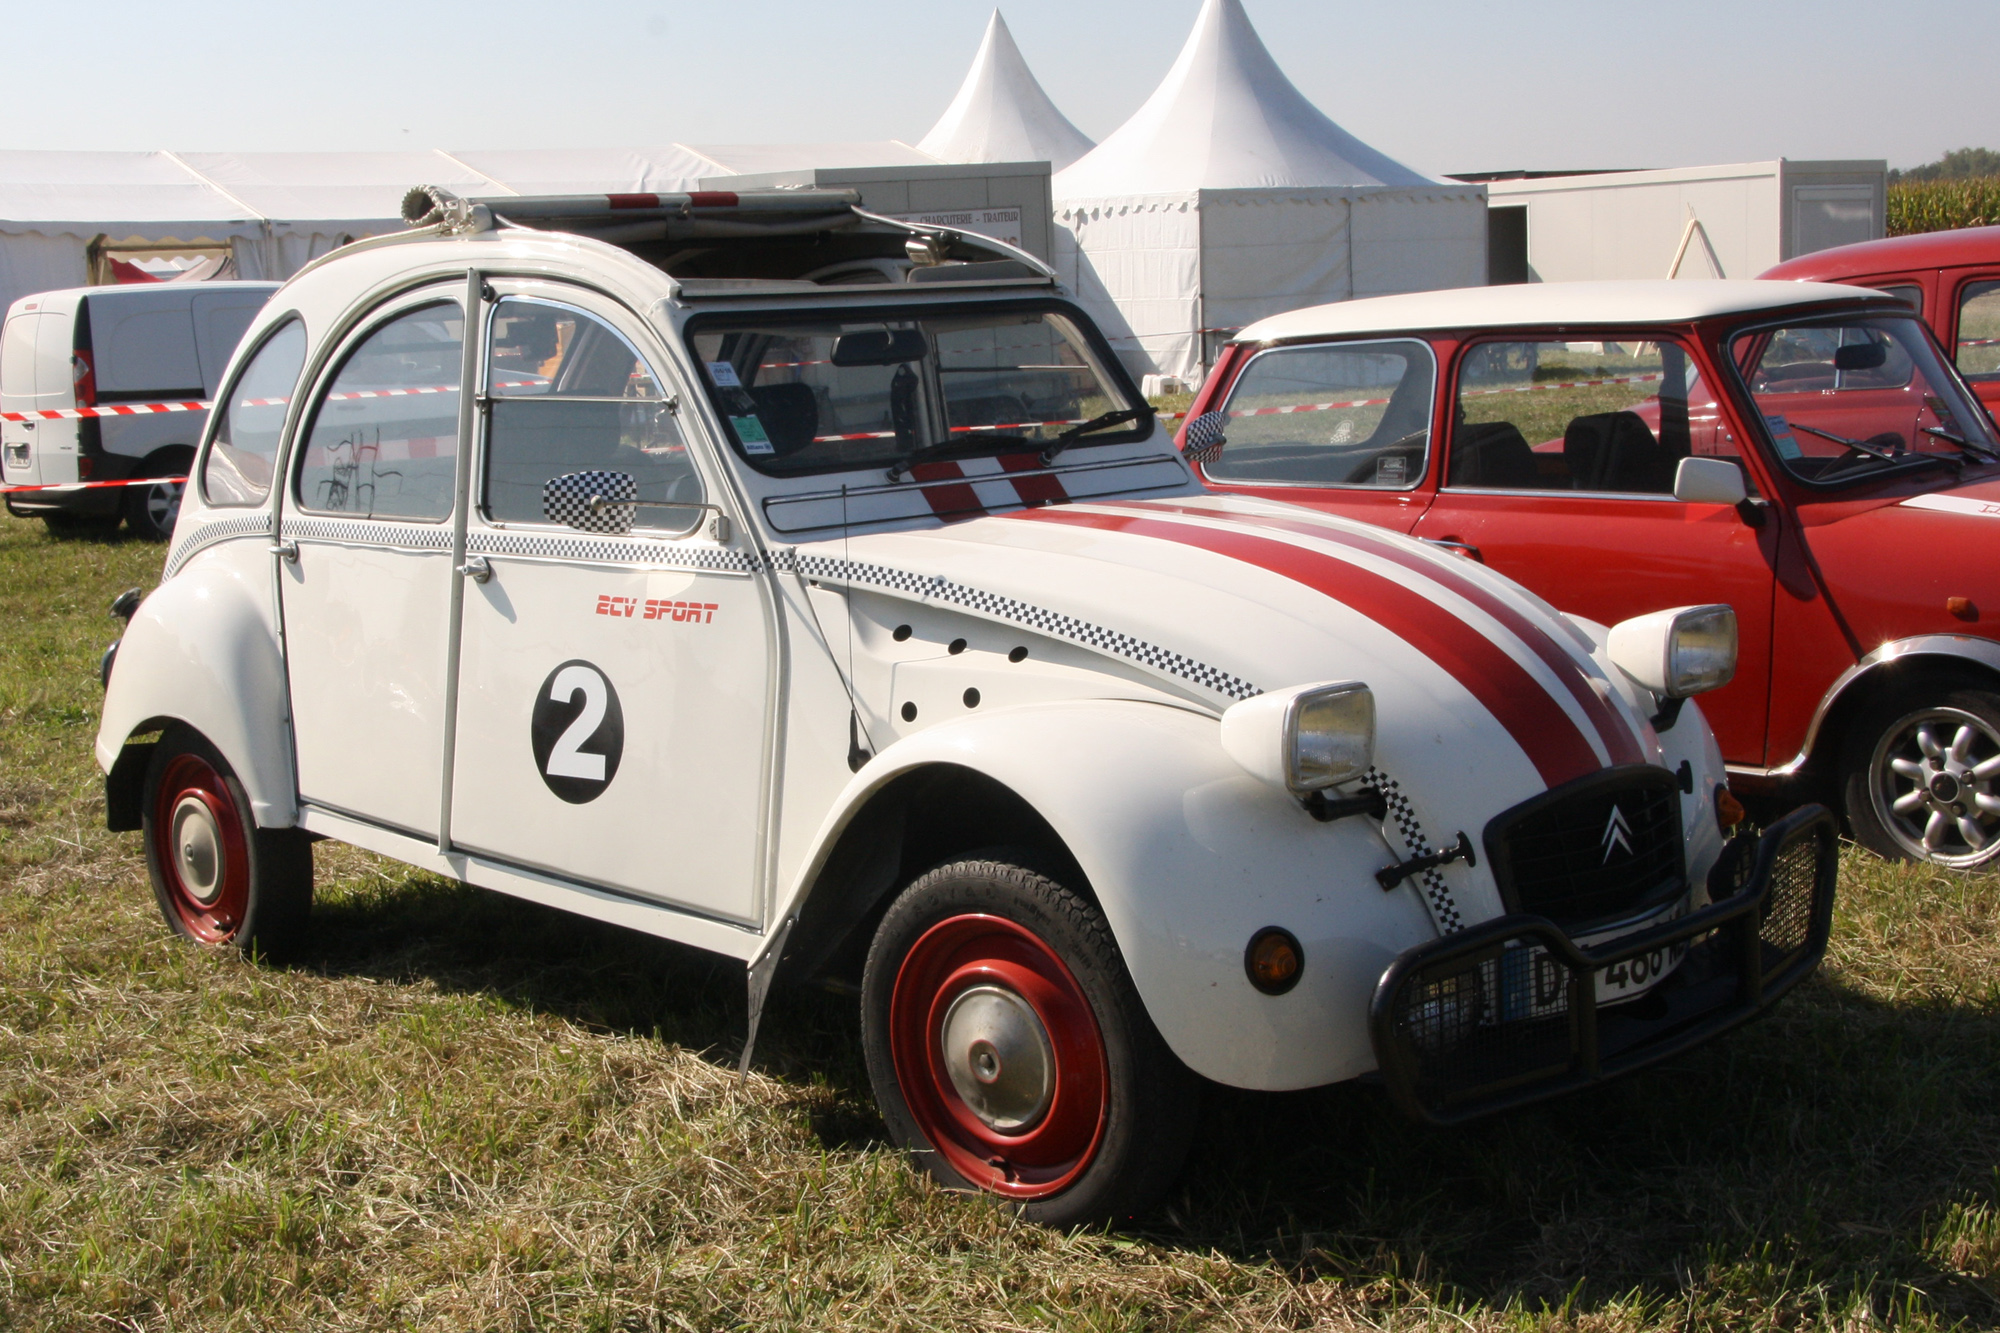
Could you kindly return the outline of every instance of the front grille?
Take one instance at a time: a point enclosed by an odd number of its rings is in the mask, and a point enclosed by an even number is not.
[[[1567,925],[1612,917],[1670,899],[1684,886],[1684,855],[1678,783],[1673,773],[1653,766],[1629,765],[1600,772],[1544,794],[1493,819],[1483,835],[1503,900],[1510,911],[1537,914]]]

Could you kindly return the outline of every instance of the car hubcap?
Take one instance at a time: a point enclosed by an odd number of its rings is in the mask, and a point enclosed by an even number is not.
[[[146,496],[146,508],[149,520],[157,530],[164,533],[171,532],[176,522],[184,488],[181,482],[158,484],[148,488]]]
[[[172,835],[181,880],[192,898],[205,905],[212,904],[221,892],[223,880],[223,860],[221,832],[212,813],[204,802],[195,795],[182,797],[174,812]]]
[[[249,856],[242,822],[228,785],[216,768],[197,754],[182,753],[168,763],[154,798],[151,831],[153,860],[159,871],[164,907],[191,936],[208,944],[231,940],[244,922],[249,906]]]
[[[967,1106],[988,1127],[1004,1133],[1019,1133],[1040,1121],[1054,1095],[1054,1055],[1045,1029],[1029,1004],[1018,995],[998,986],[980,985],[961,992],[948,1008],[942,1025],[941,1054],[950,1081]]]
[[[888,1032],[899,1090],[928,1147],[970,1185],[1020,1200],[1049,1197],[1074,1184],[1095,1158],[1109,1106],[1108,1060],[1095,1015],[1078,982],[1050,945],[1016,922],[982,913],[950,917],[927,930],[905,955],[890,994]]]
[[[1980,864],[2000,853],[2000,733],[1979,717],[1960,709],[1936,708],[1911,714],[1889,729],[1878,744],[1871,766],[1871,790],[1878,817],[1898,846],[1913,857],[1953,866]]]

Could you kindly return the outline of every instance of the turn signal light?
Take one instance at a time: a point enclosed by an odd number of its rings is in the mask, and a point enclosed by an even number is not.
[[[1256,933],[1250,941],[1245,953],[1245,969],[1251,984],[1265,994],[1280,995],[1294,988],[1301,974],[1303,959],[1300,943],[1288,932],[1279,927],[1267,927]]]
[[[1746,818],[1747,812],[1741,803],[1725,785],[1718,785],[1715,792],[1715,804],[1718,823],[1725,834]]]

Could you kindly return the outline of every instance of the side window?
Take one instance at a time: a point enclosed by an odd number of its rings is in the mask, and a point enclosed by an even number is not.
[[[698,523],[703,492],[661,382],[630,342],[604,321],[572,307],[534,298],[508,297],[492,313],[486,375],[491,398],[482,499],[486,517],[497,522],[570,522],[573,498],[548,486],[554,478],[577,473],[610,474],[602,494],[622,500],[635,497],[634,528],[685,532]]]
[[[267,496],[271,485],[284,421],[305,357],[307,340],[302,323],[294,318],[265,340],[216,409],[219,413],[211,444],[202,464],[201,487],[208,504],[220,506],[257,504]]]
[[[1427,464],[1435,385],[1434,361],[1428,345],[1413,339],[1276,349],[1256,355],[1237,380],[1227,403],[1226,447],[1203,470],[1217,480],[1405,490],[1420,483]]]
[[[1481,343],[1466,353],[1459,370],[1447,482],[1452,488],[1582,492],[1670,497],[1680,460],[1693,455],[1740,460],[1740,449],[1690,351],[1675,341],[1573,342],[1550,339]]]
[[[1876,289],[1901,300],[1917,313],[1922,314],[1923,298],[1921,287],[1913,284],[1898,283],[1882,285]]]
[[[296,483],[297,501],[307,510],[364,517],[435,521],[447,517],[453,508],[464,323],[459,305],[447,300],[408,311],[379,326],[349,353],[315,409]]]
[[[1957,368],[1967,379],[1978,381],[2000,380],[2000,280],[1968,283],[1961,292],[1955,354]]]

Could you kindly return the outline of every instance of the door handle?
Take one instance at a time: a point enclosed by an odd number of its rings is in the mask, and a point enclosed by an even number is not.
[[[1425,543],[1448,550],[1462,558],[1466,558],[1479,563],[1483,563],[1483,557],[1477,546],[1452,538],[1420,538]]]
[[[299,558],[299,549],[298,544],[295,540],[287,539],[281,539],[269,546],[266,551],[289,563],[296,564]]]
[[[458,567],[457,572],[481,584],[488,582],[492,576],[492,569],[487,559],[479,555],[467,556],[465,563]]]

